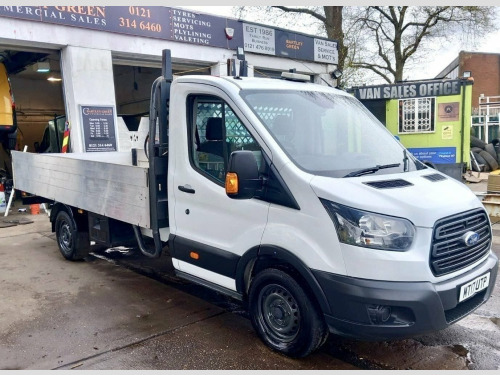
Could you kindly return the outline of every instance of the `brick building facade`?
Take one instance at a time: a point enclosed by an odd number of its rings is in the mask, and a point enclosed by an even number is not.
[[[479,98],[482,93],[485,96],[500,96],[500,54],[493,53],[471,52],[461,51],[456,59],[451,63],[441,72],[435,78],[456,78],[463,77],[465,72],[469,72],[474,79],[474,83],[472,91],[472,112],[476,114],[479,106]]]

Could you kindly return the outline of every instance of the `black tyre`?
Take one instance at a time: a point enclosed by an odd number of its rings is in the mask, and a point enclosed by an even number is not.
[[[485,148],[486,142],[476,137],[471,135],[470,138],[470,146],[473,147],[477,147],[483,149]]]
[[[315,300],[311,299],[298,282],[293,279],[290,275],[280,270],[269,268],[258,273],[252,282],[249,293],[249,309],[252,325],[261,339],[267,346],[288,356],[296,358],[304,357],[316,350],[325,342],[328,335],[328,329],[323,316]]]
[[[480,154],[475,152],[473,154],[478,164],[485,166],[484,167],[482,171],[488,172],[489,170],[490,172],[490,168],[488,164]],[[483,149],[482,151],[484,151]]]
[[[497,170],[499,166],[497,161],[489,152],[485,151],[481,151],[479,154],[486,162],[489,166],[491,171]]]
[[[471,147],[470,151],[475,152],[473,153],[478,153],[482,151],[484,149],[482,149],[478,147]]]
[[[87,233],[78,232],[76,224],[73,218],[65,211],[60,211],[57,215],[55,223],[56,238],[59,249],[62,255],[68,260],[81,260],[89,253],[90,247]]]
[[[490,154],[497,162],[498,164],[497,153],[495,147],[493,144],[489,143],[490,144],[486,144],[484,150]]]

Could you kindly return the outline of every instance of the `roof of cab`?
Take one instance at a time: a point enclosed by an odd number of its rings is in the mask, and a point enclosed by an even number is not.
[[[241,90],[253,90],[257,89],[262,90],[307,90],[325,92],[336,94],[352,96],[341,90],[324,85],[316,84],[308,82],[300,82],[284,79],[245,77],[236,78],[228,76],[221,77],[217,76],[195,75],[190,76],[182,76],[175,79],[180,83],[185,82],[203,82],[208,83],[210,82],[217,86],[224,86],[228,85],[235,86]]]

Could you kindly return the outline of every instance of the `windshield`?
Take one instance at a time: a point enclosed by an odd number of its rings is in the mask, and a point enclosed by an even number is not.
[[[294,163],[300,168],[312,174],[333,177],[353,177],[373,173],[377,174],[394,173],[418,169],[413,158],[380,122],[355,98],[344,95],[314,91],[266,90],[242,90],[241,95]]]

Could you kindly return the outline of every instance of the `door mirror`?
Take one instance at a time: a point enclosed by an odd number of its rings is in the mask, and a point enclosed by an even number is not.
[[[229,161],[228,171],[226,175],[226,181],[225,186],[228,197],[235,199],[249,199],[254,197],[257,190],[262,187],[262,182],[259,176],[257,161],[252,151],[246,150],[240,150],[232,152]]]

